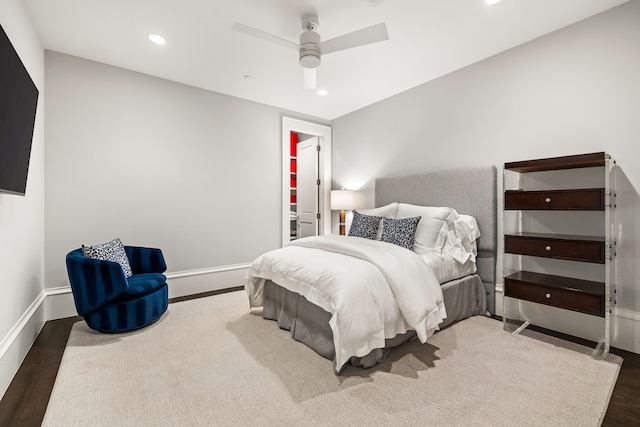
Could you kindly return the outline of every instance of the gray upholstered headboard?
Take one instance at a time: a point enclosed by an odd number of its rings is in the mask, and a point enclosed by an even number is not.
[[[443,206],[455,208],[458,213],[471,215],[475,217],[480,228],[481,236],[478,242],[478,253],[477,262],[478,272],[488,293],[488,308],[491,313],[495,315],[495,297],[497,242],[497,171],[495,166],[446,170],[406,176],[379,178],[375,180],[375,203],[377,208],[393,202],[400,202],[428,206]]]

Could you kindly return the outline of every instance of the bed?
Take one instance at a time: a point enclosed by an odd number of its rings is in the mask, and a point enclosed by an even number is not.
[[[392,348],[417,337],[423,343],[437,330],[473,315],[495,314],[496,216],[496,168],[492,166],[441,171],[406,176],[375,179],[375,204],[378,210],[363,210],[364,214],[383,211],[391,206],[395,207],[394,215],[406,222],[413,212],[424,213],[421,207],[445,207],[476,222],[481,234],[479,239],[473,241],[473,263],[452,263],[449,257],[425,263],[425,257],[402,248],[394,249],[395,245],[373,243],[374,239],[346,238],[342,236],[325,236],[298,241],[258,258],[250,268],[246,285],[251,307],[262,307],[263,318],[277,321],[279,327],[290,331],[293,338],[307,345],[320,355],[334,361],[335,373],[340,374],[347,364],[369,367],[382,362]],[[324,270],[318,270],[320,264],[351,272],[353,279],[338,286],[348,289],[338,303],[326,301],[319,291],[306,287],[295,274],[326,278]],[[360,290],[354,290],[362,281],[381,294],[363,298]],[[399,320],[389,314],[360,318],[377,309],[384,313],[400,311]],[[307,261],[277,270],[287,257],[297,263],[302,259]],[[396,297],[396,303],[392,306],[380,301],[386,301],[386,293]],[[377,276],[383,276],[389,287],[374,285]],[[405,262],[415,270],[399,268]],[[405,215],[401,215],[398,206],[405,210]],[[332,276],[327,276],[327,282],[333,283]],[[431,264],[425,272],[421,266]],[[357,335],[354,340],[349,334]]]

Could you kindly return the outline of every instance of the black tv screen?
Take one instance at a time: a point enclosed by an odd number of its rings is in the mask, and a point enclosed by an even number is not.
[[[26,190],[26,186],[38,96],[39,92],[1,25],[0,28],[0,192],[24,195]]]

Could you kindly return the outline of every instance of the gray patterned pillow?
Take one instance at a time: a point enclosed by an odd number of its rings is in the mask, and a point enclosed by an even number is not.
[[[82,253],[87,257],[95,259],[116,262],[120,264],[126,277],[128,278],[132,276],[132,271],[123,245],[120,239],[117,238],[107,243],[90,246],[82,246]]]
[[[351,236],[361,237],[376,240],[378,228],[380,223],[381,217],[377,216],[364,215],[354,210],[352,223],[348,235]]]
[[[383,231],[381,241],[391,243],[413,251],[416,229],[421,217],[419,216],[410,218],[398,219],[383,218]]]

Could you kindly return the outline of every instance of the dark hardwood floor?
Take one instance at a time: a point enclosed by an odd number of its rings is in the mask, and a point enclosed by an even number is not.
[[[13,426],[28,427],[41,425],[70,332],[74,323],[83,319],[78,316],[49,321],[45,324],[10,385],[0,403],[0,427]],[[640,355],[612,347],[611,353],[621,356],[624,360],[604,421],[602,425],[606,427],[621,427],[640,426]],[[203,293],[186,297],[172,298],[169,303],[210,296],[242,289],[242,286],[228,289]],[[587,345],[593,344],[576,338],[537,328],[537,330]]]

